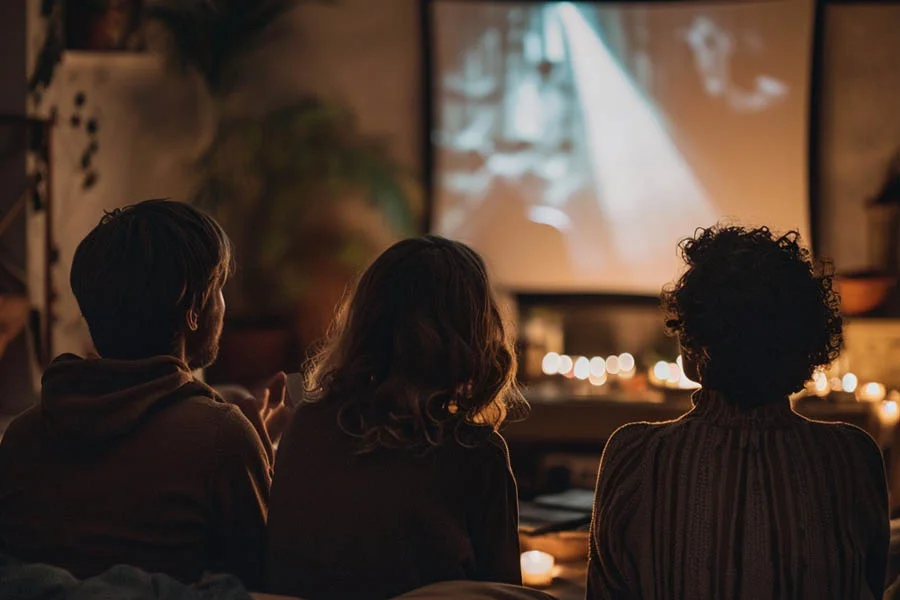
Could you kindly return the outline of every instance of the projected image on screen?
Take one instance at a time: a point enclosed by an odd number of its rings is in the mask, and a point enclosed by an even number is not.
[[[602,4],[582,2],[504,3],[434,0],[434,12],[436,121],[433,125],[437,190],[433,229],[440,234],[467,241],[483,253],[500,283],[513,289],[655,293],[678,273],[677,241],[699,227],[725,218],[807,231],[806,151],[811,1],[719,4]]]

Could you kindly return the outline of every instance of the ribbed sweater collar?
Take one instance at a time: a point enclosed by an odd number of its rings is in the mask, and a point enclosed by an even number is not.
[[[701,389],[693,395],[692,400],[694,407],[689,414],[695,418],[699,418],[717,425],[732,427],[759,427],[763,428],[782,427],[790,425],[801,418],[791,407],[789,399],[785,397],[763,402],[751,408],[744,408],[733,402],[729,402],[722,394],[714,390]]]

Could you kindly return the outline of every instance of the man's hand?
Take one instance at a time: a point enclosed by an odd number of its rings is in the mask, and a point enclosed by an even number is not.
[[[273,444],[277,444],[280,440],[290,421],[294,409],[286,404],[287,395],[286,386],[287,378],[285,372],[279,372],[269,381],[259,397],[261,408],[261,416],[266,430]]]

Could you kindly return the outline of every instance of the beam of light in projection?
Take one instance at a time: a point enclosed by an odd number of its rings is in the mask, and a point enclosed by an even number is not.
[[[613,245],[621,259],[637,267],[672,249],[673,241],[691,233],[696,227],[709,225],[717,219],[706,193],[667,131],[650,100],[642,94],[579,8],[568,1],[555,6],[563,26],[580,109],[582,113],[590,166],[596,186],[598,203],[606,216]]]

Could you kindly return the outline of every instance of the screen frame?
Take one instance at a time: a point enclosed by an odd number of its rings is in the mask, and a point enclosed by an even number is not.
[[[422,97],[421,148],[423,159],[423,184],[424,204],[422,218],[422,230],[432,234],[436,196],[436,150],[432,141],[437,109],[437,92],[435,88],[434,69],[435,5],[445,1],[466,2],[473,4],[494,3],[545,3],[550,0],[419,0],[419,11],[421,46],[421,93]],[[806,164],[807,207],[809,222],[809,238],[807,242],[814,256],[818,254],[821,223],[821,211],[817,201],[820,187],[821,160],[819,154],[821,137],[820,100],[824,70],[824,35],[827,4],[863,3],[859,0],[813,0],[813,5],[807,116],[807,149]],[[640,303],[659,298],[653,295],[589,291],[574,289],[567,292],[543,292],[539,290],[510,288],[506,291],[514,296],[560,298],[593,299],[597,301],[619,299]],[[746,4],[748,0],[627,0],[627,4],[671,4],[675,3],[701,5]],[[591,4],[623,4],[623,0],[579,0]],[[750,0],[759,3],[787,2],[791,0]]]

